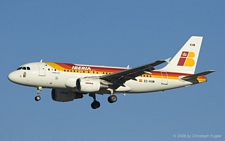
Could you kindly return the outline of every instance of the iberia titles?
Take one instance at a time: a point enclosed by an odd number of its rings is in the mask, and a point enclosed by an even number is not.
[[[72,66],[72,69],[75,70],[91,70],[91,67],[87,66]]]

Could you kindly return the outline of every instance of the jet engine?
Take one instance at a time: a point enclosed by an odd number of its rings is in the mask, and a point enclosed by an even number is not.
[[[78,80],[77,78],[76,85],[77,90],[81,91],[82,92],[88,92],[88,93],[92,92],[96,92],[100,90],[102,88],[106,88],[109,86],[102,85],[99,79],[89,78],[79,78]]]
[[[77,78],[72,77],[67,79],[66,78],[65,86],[68,88],[75,88],[76,86],[76,82]]]
[[[73,101],[74,99],[78,99],[83,97],[83,94],[77,93],[70,91],[69,91],[66,89],[52,89],[51,95],[52,93],[52,98],[54,101],[63,102]]]

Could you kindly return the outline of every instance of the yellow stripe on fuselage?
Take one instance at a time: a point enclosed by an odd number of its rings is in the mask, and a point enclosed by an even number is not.
[[[57,70],[64,70],[66,69],[53,62],[43,62],[45,63],[53,68]]]
[[[152,71],[154,72],[150,75],[148,74],[144,74],[138,77],[147,78],[145,77],[150,78],[164,79],[177,80],[179,79],[179,76],[185,75],[187,74],[178,74],[167,72],[167,74],[163,76],[162,75],[160,71]],[[43,62],[45,63],[51,67],[57,70],[62,71],[68,70],[68,69],[64,67],[63,67],[58,64],[54,62]],[[79,72],[91,74],[93,73],[94,74],[110,74],[115,72],[99,71],[86,71],[76,70]],[[207,81],[206,77],[202,76],[199,76],[197,79],[199,83],[204,82],[206,82]],[[73,70],[71,69],[70,69],[69,70]]]

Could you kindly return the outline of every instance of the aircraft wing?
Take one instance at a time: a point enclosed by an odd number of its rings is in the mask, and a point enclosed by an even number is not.
[[[155,61],[155,62],[140,66],[135,68],[131,68],[126,70],[111,74],[107,75],[100,76],[99,78],[103,80],[106,80],[108,84],[114,85],[115,87],[124,86],[124,83],[129,80],[132,79],[132,80],[136,80],[135,77],[139,76],[147,72],[151,72],[153,69],[154,71],[154,67],[167,61],[165,60],[159,60]]]

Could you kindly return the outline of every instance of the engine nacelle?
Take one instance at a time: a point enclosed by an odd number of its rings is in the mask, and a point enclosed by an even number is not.
[[[75,88],[76,86],[76,80],[78,79],[74,78],[68,78],[67,80],[66,78],[65,86],[68,88]]]
[[[81,91],[82,92],[89,92],[87,93],[92,92],[96,92],[100,90],[101,86],[100,81],[99,79],[87,78],[79,78],[78,80],[77,78],[76,85],[77,90]]]
[[[70,91],[69,91],[65,89],[52,89],[51,95],[52,93],[52,98],[54,101],[63,102],[73,101],[75,99],[82,98],[83,96],[83,94],[77,93]]]

